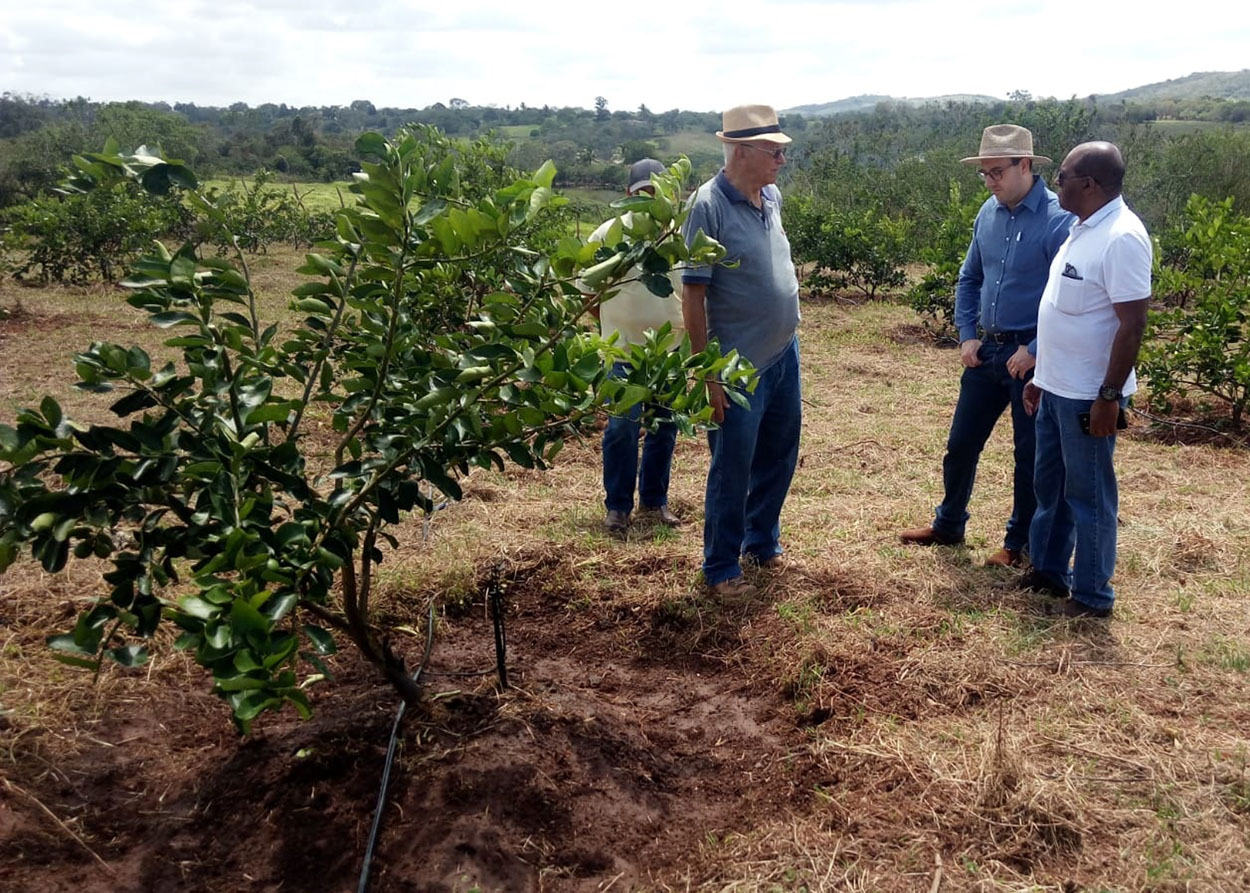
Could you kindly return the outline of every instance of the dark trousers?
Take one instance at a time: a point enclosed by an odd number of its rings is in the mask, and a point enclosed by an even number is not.
[[[1023,380],[1013,378],[1006,369],[1007,360],[1018,350],[1019,344],[986,341],[979,350],[980,366],[965,369],[961,379],[959,396],[952,421],[943,466],[944,500],[936,509],[934,529],[953,539],[962,539],[969,516],[968,509],[980,456],[995,425],[1005,409],[1011,407],[1014,443],[1013,513],[1007,524],[1004,547],[1022,552],[1027,546],[1030,526],[1036,507],[1033,481],[1035,457],[1035,426],[1033,418],[1026,413],[1023,404],[1023,389],[1031,374]]]

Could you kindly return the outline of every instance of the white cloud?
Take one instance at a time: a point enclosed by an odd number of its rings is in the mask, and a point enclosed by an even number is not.
[[[416,5],[398,0],[355,6],[324,0],[216,0],[161,6],[122,0],[104,6],[84,0],[0,1],[0,90],[60,96],[178,101],[212,104],[282,102],[294,105],[342,104],[365,97],[378,105],[420,106],[458,96],[477,103],[590,106],[599,94],[613,107],[716,109],[744,101],[766,101],[782,107],[867,93],[920,96],[954,93],[1004,95],[1015,88],[1057,97],[1111,92],[1200,70],[1237,70],[1246,65],[1250,24],[1231,20],[1224,2],[1192,0],[1182,10],[1161,0],[1076,5],[1040,0],[1021,8],[919,0],[761,3],[727,0],[650,6],[650,19],[633,8],[561,0],[528,6],[491,0]]]

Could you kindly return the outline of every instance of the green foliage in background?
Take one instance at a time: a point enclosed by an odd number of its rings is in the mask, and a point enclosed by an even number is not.
[[[611,378],[606,371],[622,353],[582,324],[590,308],[635,276],[664,294],[674,264],[718,262],[724,249],[703,237],[688,250],[679,232],[687,213],[680,186],[690,171],[684,159],[656,178],[656,194],[617,203],[632,214],[597,245],[560,235],[551,251],[533,248],[553,241],[543,222],[556,197],[552,164],[508,182],[483,183],[498,159],[421,127],[401,130],[393,141],[368,132],[355,142],[365,168],[352,188],[357,203],[336,213],[334,235],[306,256],[292,305],[303,317],[287,331],[261,319],[242,253],[233,260],[200,256],[193,241],[171,252],[158,243],[126,279],[130,303],[171,334],[182,360],[158,368],[141,348],[97,341],[75,358],[80,388],[109,395],[116,424],[76,423],[48,396],[0,433],[0,571],[27,549],[49,574],[92,554],[110,564],[104,592],[52,646],[65,662],[99,670],[102,661],[142,664],[150,638],[165,621],[182,631],[177,643],[206,668],[244,733],[260,713],[290,704],[307,716],[307,686],[328,675],[321,659],[346,637],[408,700],[420,693],[370,606],[375,569],[398,544],[389,531],[412,512],[430,511],[437,494],[459,499],[462,479],[472,468],[543,467],[603,408],[668,407],[685,432],[710,420],[703,380],[719,378],[738,402],[753,378],[749,366],[711,346],[699,354],[662,336],[630,349],[628,377]],[[230,217],[183,167],[152,156],[93,155],[70,186],[89,194],[137,181],[156,191],[178,181],[198,215],[224,227]]]
[[[784,207],[785,225],[796,263],[813,265],[804,282],[812,290],[852,288],[871,299],[883,291],[901,287],[907,281],[902,266],[907,260],[906,244],[910,227],[907,221],[870,209],[849,212],[809,199],[788,202]]]
[[[250,182],[238,181],[221,190],[208,189],[207,194],[212,204],[225,218],[220,222],[209,219],[202,232],[202,238],[224,251],[240,248],[248,253],[265,252],[270,245],[277,243],[309,246],[332,235],[334,228],[334,214],[326,211],[310,211],[305,205],[297,188],[281,189],[269,185],[273,176],[263,169]]]
[[[1184,221],[1164,241],[1156,272],[1155,293],[1164,308],[1151,311],[1139,363],[1140,372],[1149,379],[1151,404],[1156,408],[1169,412],[1177,398],[1187,398],[1193,391],[1228,403],[1233,429],[1241,429],[1250,391],[1250,218],[1234,213],[1232,198],[1216,202],[1195,194],[1187,203]]]
[[[33,277],[39,281],[83,283],[95,277],[111,282],[157,237],[187,235],[192,215],[180,200],[180,187],[190,183],[165,183],[163,192],[136,191],[120,184],[83,194],[51,195],[0,211],[0,264],[18,278]],[[97,165],[96,156],[76,156],[75,162],[81,167]],[[147,147],[140,147],[136,156],[149,155]],[[116,144],[110,144],[105,154],[117,152]]]
[[[920,316],[924,327],[936,341],[958,341],[958,332],[954,321],[956,288],[961,267],[971,241],[973,224],[981,204],[980,200],[964,201],[958,181],[950,181],[949,196],[945,212],[934,226],[930,226],[928,244],[920,253],[920,260],[928,265],[928,271],[909,291],[907,297],[911,306]]]

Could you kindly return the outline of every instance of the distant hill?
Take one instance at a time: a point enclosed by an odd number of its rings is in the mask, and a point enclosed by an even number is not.
[[[999,100],[992,96],[969,94],[951,94],[929,97],[896,97],[885,95],[866,94],[827,103],[803,105],[784,110],[785,113],[797,113],[807,116],[828,116],[872,110],[879,104],[884,102],[914,106],[921,106],[932,103],[943,104],[950,102],[978,102],[991,103]]]
[[[1162,99],[1189,99],[1207,96],[1218,99],[1250,99],[1250,68],[1233,72],[1199,72],[1183,77],[1142,86],[1112,94],[1100,94],[1096,97],[1099,103],[1124,101],[1135,102],[1147,102]],[[808,116],[831,116],[872,110],[877,105],[884,102],[920,106],[931,103],[943,104],[947,102],[1000,102],[1004,98],[973,94],[952,94],[921,98],[895,97],[887,95],[866,94],[825,103],[803,105],[784,110],[790,113],[798,113]]]
[[[1223,99],[1250,99],[1250,69],[1233,72],[1199,72],[1183,77],[1138,87],[1113,94],[1098,95],[1099,103],[1107,101],[1116,102],[1120,101],[1141,102],[1163,99],[1180,99],[1208,97]]]

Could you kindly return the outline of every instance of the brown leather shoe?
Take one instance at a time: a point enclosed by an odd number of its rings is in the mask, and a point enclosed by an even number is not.
[[[900,532],[899,536],[902,543],[907,544],[926,546],[939,545],[958,545],[964,542],[963,537],[953,538],[935,530],[931,525],[921,528],[911,529]]]
[[[757,588],[747,582],[742,575],[708,586],[710,592],[716,597],[729,602],[745,600],[754,597],[758,592]]]
[[[616,510],[608,510],[605,517],[604,524],[605,530],[611,535],[619,538],[625,536],[629,526],[630,521],[628,513]]]
[[[680,527],[683,523],[682,519],[673,512],[666,503],[657,507],[642,506],[642,510],[647,513],[653,515],[660,524],[670,527]]]
[[[1021,550],[1015,550],[1004,547],[985,559],[984,566],[991,567],[1009,567],[1013,568],[1024,567],[1026,563]]]
[[[780,572],[789,569],[793,563],[789,557],[783,554],[774,555],[766,559],[760,560],[755,556],[747,554],[743,556],[743,562],[749,566],[753,566],[766,571],[775,572]]]

